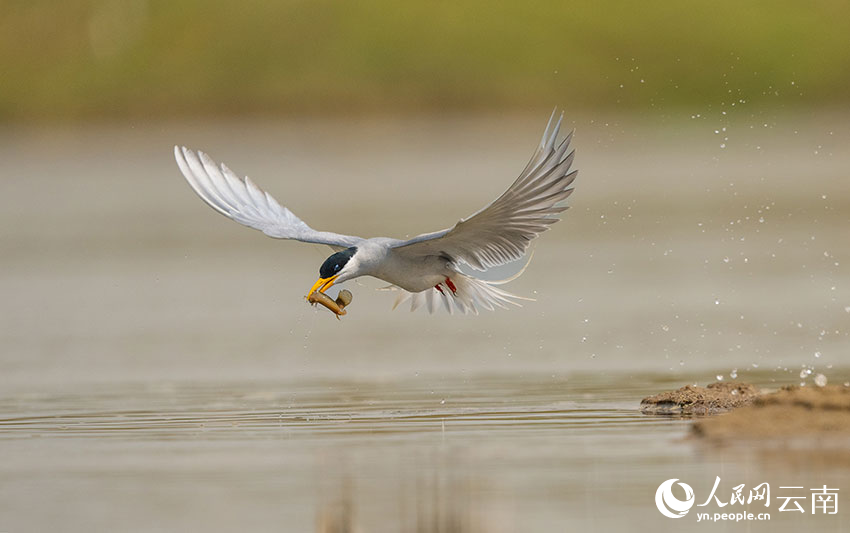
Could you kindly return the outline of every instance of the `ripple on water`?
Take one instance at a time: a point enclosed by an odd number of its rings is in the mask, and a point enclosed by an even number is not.
[[[116,391],[102,390],[83,395],[34,396],[17,399],[13,405],[0,404],[0,438],[40,437],[178,438],[193,434],[204,434],[206,438],[272,438],[285,432],[288,437],[379,435],[414,435],[446,431],[447,427],[454,433],[566,430],[575,431],[616,431],[638,426],[648,428],[665,422],[641,416],[635,407],[641,393],[624,389],[595,390],[582,380],[539,386],[529,379],[513,381],[455,382],[442,380],[438,386],[418,387],[406,382],[386,383],[257,384],[231,385],[227,387],[170,386],[155,390],[144,388]]]

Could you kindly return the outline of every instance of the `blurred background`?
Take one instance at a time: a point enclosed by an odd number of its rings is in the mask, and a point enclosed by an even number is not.
[[[847,476],[838,463],[796,456],[707,452],[682,441],[690,421],[643,417],[636,410],[641,397],[685,384],[738,379],[773,388],[822,380],[850,387],[850,247],[850,5],[845,2],[445,2],[81,1],[7,0],[0,7],[0,455],[0,530],[234,530],[401,531],[482,531],[623,530],[638,522],[661,532],[673,526],[651,504],[654,489],[666,478],[687,478],[701,496],[721,471],[725,489],[740,483],[839,485]],[[370,279],[347,284],[355,299],[342,321],[302,300],[330,249],[269,239],[213,212],[189,189],[172,158],[175,143],[202,150],[263,187],[315,228],[361,235],[402,237],[447,227],[498,196],[524,167],[556,105],[575,134],[577,182],[564,218],[536,242],[534,261],[509,291],[537,299],[521,309],[464,317],[391,311],[394,295],[373,290],[384,284]],[[783,517],[770,523],[770,531],[841,530],[842,523]]]
[[[558,102],[573,111],[594,109],[663,113],[761,107],[784,108],[845,106],[850,98],[850,47],[846,46],[850,7],[844,1],[739,3],[729,0],[708,3],[630,2],[452,2],[398,3],[375,0],[356,2],[302,1],[269,2],[115,0],[63,1],[4,1],[0,32],[0,60],[5,68],[0,93],[0,118],[22,120],[262,115],[465,111],[546,108]]]
[[[483,368],[600,369],[607,357],[640,368],[734,367],[765,356],[799,365],[825,362],[830,343],[847,343],[848,297],[842,260],[850,206],[847,184],[850,94],[849,6],[843,2],[674,4],[664,2],[546,3],[435,2],[429,3],[99,0],[67,2],[6,2],[0,20],[0,133],[3,279],[22,299],[3,304],[8,376],[21,372],[26,383],[87,368],[72,359],[108,356],[117,378],[146,371],[208,361],[211,353],[186,345],[190,323],[226,361],[235,335],[250,343],[257,364],[236,365],[248,375],[307,350],[334,354],[293,334],[282,339],[257,316],[295,332],[290,321],[316,315],[298,301],[328,251],[316,247],[274,242],[213,214],[187,188],[172,159],[173,144],[202,149],[259,183],[315,227],[363,235],[413,235],[451,225],[497,196],[524,166],[554,106],[565,112],[566,128],[576,129],[578,189],[564,221],[538,242],[542,252],[515,290],[536,295],[524,358],[506,358],[519,334],[493,336],[488,329],[515,320],[501,313],[478,320],[483,346],[462,356]],[[356,293],[357,306],[380,306],[362,314],[361,332],[377,317],[398,322],[400,350],[428,349],[405,340],[424,331],[432,342],[467,340],[469,323],[387,313],[392,295]],[[375,350],[351,350],[365,373],[409,371],[405,358],[378,363]],[[304,373],[336,372],[335,356],[296,364]],[[336,334],[318,338],[352,348],[352,340]],[[214,326],[215,320],[240,321],[230,332]],[[441,358],[414,363],[442,368]],[[332,332],[347,327],[320,320]],[[252,283],[263,296],[244,294]],[[254,267],[250,280],[235,277]],[[164,366],[147,364],[167,356]],[[173,359],[172,349],[189,353]]]

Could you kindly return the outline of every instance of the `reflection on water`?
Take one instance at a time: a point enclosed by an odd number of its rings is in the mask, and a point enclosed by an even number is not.
[[[663,442],[677,438],[685,431],[684,422],[641,416],[635,407],[642,390],[661,386],[653,380],[618,380],[610,390],[600,390],[600,381],[590,377],[569,379],[533,376],[523,379],[495,376],[470,380],[415,380],[392,382],[243,383],[225,386],[169,385],[92,389],[83,394],[50,395],[34,394],[4,399],[0,416],[0,444],[14,461],[5,465],[2,486],[8,490],[21,482],[59,499],[68,498],[62,488],[82,481],[91,488],[85,497],[121,508],[125,516],[137,517],[156,504],[155,496],[136,492],[152,482],[179,500],[194,499],[190,507],[209,504],[203,496],[185,494],[201,482],[205,491],[226,494],[231,505],[206,510],[213,526],[247,520],[245,507],[259,489],[265,502],[277,499],[280,516],[290,530],[349,531],[513,531],[524,526],[575,522],[566,511],[581,483],[623,468],[642,472],[638,459],[687,455],[687,450],[662,451],[652,442],[661,435]],[[558,504],[540,516],[532,509],[547,502]],[[74,450],[70,455],[45,451]],[[266,507],[252,511],[268,515]]]
[[[658,514],[652,496],[661,481],[678,477],[705,495],[719,475],[725,487],[757,483],[843,486],[848,470],[816,454],[704,449],[684,439],[689,420],[641,416],[636,409],[642,397],[691,382],[704,384],[720,374],[772,387],[800,381],[801,369],[825,374],[833,384],[847,381],[850,249],[846,245],[850,208],[846,178],[850,122],[834,115],[728,119],[729,145],[718,149],[713,123],[667,117],[663,126],[616,117],[577,120],[578,177],[570,211],[537,244],[534,262],[510,290],[537,299],[519,310],[468,317],[430,316],[390,310],[393,299],[370,280],[348,285],[356,299],[342,322],[302,300],[328,249],[275,241],[226,220],[204,207],[181,178],[170,153],[175,142],[204,149],[241,174],[248,174],[315,227],[371,236],[389,232],[398,237],[446,227],[498,195],[522,168],[539,135],[540,117],[416,118],[94,126],[58,131],[0,131],[0,251],[0,374],[0,532],[35,531],[522,531],[597,530],[700,528],[693,519],[673,521]],[[849,529],[843,514],[836,519],[777,516],[769,530]]]
[[[260,382],[198,385],[176,383],[145,386],[99,387],[73,394],[25,394],[0,401],[0,446],[6,459],[0,467],[0,516],[10,517],[8,529],[87,529],[94,519],[116,531],[138,524],[205,530],[226,530],[240,526],[267,530],[318,531],[545,531],[554,528],[621,528],[639,519],[665,526],[651,502],[656,486],[672,476],[689,480],[697,492],[709,490],[717,474],[741,483],[842,483],[848,472],[839,464],[824,465],[794,454],[707,450],[687,440],[688,419],[642,416],[636,408],[643,395],[677,385],[679,378],[616,375],[578,375],[567,379],[541,375],[387,381]],[[34,493],[53,504],[47,514],[20,513]],[[771,530],[791,530],[802,522],[784,517]],[[753,374],[754,381],[769,384],[773,373]]]

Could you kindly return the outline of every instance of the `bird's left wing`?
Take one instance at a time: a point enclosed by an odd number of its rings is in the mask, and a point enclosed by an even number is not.
[[[534,238],[559,219],[555,217],[568,207],[559,204],[573,192],[571,186],[578,171],[569,172],[575,152],[568,151],[572,132],[560,144],[556,144],[563,116],[556,121],[553,112],[539,146],[526,167],[513,184],[498,198],[486,207],[469,217],[461,220],[452,228],[418,236],[398,244],[393,249],[394,253],[417,257],[432,255],[444,255],[455,261],[463,262],[478,270],[484,270],[521,258]]]
[[[285,207],[281,206],[270,194],[261,190],[248,178],[241,179],[222,163],[220,167],[206,154],[175,146],[175,159],[186,180],[197,194],[213,209],[239,223],[259,230],[273,238],[297,240],[303,242],[329,245],[337,250],[357,245],[363,238],[314,230]]]

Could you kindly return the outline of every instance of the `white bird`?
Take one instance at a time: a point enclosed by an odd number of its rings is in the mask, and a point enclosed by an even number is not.
[[[497,287],[506,281],[487,281],[463,273],[460,268],[464,264],[479,272],[523,258],[532,240],[559,220],[556,216],[568,208],[561,203],[570,196],[577,171],[569,171],[575,155],[569,148],[572,132],[556,145],[564,114],[556,121],[553,112],[539,145],[528,164],[511,186],[493,202],[469,217],[462,219],[450,228],[404,240],[382,237],[365,239],[360,237],[314,230],[266,192],[262,191],[248,178],[241,179],[223,164],[219,166],[206,154],[175,146],[175,158],[182,173],[195,192],[212,208],[235,221],[261,231],[270,237],[326,245],[336,250],[320,267],[318,279],[308,293],[308,297],[316,291],[324,292],[333,285],[362,276],[371,276],[391,283],[390,288],[402,291],[395,305],[410,298],[412,311],[423,305],[432,313],[441,300],[446,310],[478,313],[478,309],[508,308],[506,304],[520,305],[515,300],[522,299]]]

